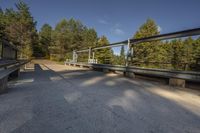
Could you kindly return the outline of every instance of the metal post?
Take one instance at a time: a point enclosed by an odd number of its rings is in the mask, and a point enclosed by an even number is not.
[[[94,61],[95,53],[96,52],[93,52],[93,56],[92,58]]]
[[[133,62],[134,53],[134,50],[132,46],[131,49],[131,66]]]
[[[75,51],[75,61],[77,64],[78,59],[78,55]]]
[[[22,48],[22,43],[21,45],[21,49],[20,53],[21,51],[20,55],[20,59],[24,58],[23,57]]]
[[[90,62],[91,56],[91,47],[89,47],[88,54],[88,64]]]
[[[130,39],[128,39],[127,51],[126,58],[126,68],[128,65],[128,59],[130,52]]]
[[[73,52],[72,57],[73,63],[74,61],[74,49]]]
[[[76,52],[77,51],[73,50],[73,63],[77,62],[76,61]]]

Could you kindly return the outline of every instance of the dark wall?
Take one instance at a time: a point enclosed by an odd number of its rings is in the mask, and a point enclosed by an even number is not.
[[[0,46],[1,48],[0,49],[1,55],[1,59],[17,59],[17,50],[10,44],[8,43],[10,42],[4,41],[3,40]]]

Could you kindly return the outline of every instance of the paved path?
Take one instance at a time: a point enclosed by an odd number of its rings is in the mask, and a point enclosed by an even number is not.
[[[156,83],[138,80],[133,80],[118,76],[114,74],[105,74],[101,72],[90,71],[86,69],[75,68],[62,65],[59,65],[49,61],[35,61],[36,63],[33,70],[27,70],[21,74],[19,80],[11,82],[9,92],[0,96],[0,133],[200,133],[200,97],[199,92],[179,89],[170,88],[167,86]]]

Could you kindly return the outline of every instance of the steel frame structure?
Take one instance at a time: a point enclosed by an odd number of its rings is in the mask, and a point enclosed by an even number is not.
[[[133,56],[133,50],[131,46],[134,45],[141,43],[147,42],[158,41],[172,39],[185,37],[192,36],[200,35],[200,28],[194,28],[196,29],[191,29],[175,32],[164,34],[152,36],[143,38],[135,39],[130,39],[123,41],[110,44],[103,46],[91,47],[87,49],[79,50],[74,50],[73,53],[73,62],[77,62],[78,55],[77,54],[79,53],[88,52],[88,60],[92,59],[91,58],[91,52],[93,52],[93,60],[94,58],[94,51],[100,49],[115,47],[126,45],[128,46],[128,49],[126,55],[126,66],[128,66],[128,58],[129,56]]]

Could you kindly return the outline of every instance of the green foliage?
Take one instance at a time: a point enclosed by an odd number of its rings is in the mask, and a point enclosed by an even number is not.
[[[102,46],[110,44],[108,40],[105,36],[100,37],[99,40],[96,32],[94,28],[89,28],[84,25],[78,20],[72,19],[74,18],[68,20],[64,19],[57,24],[53,30],[49,24],[44,24],[41,29],[39,33],[37,33],[36,28],[36,22],[32,16],[30,11],[28,5],[21,1],[16,4],[16,10],[12,9],[12,8],[4,10],[0,9],[0,42],[4,38],[11,42],[19,48],[21,52],[21,57],[29,57],[33,56],[40,57],[46,57],[55,60],[63,61],[67,58],[72,58],[72,50],[88,49],[90,47]],[[190,37],[185,39],[172,40],[168,41],[159,41],[149,42],[137,44],[133,46],[134,52],[133,50],[134,56],[129,64],[137,66],[145,67],[158,68],[163,68],[181,70],[200,70],[200,38],[195,40]],[[98,63],[107,64],[125,65],[125,52],[124,47],[121,47],[120,55],[114,55],[111,48],[101,49],[95,51],[95,57],[98,61]],[[140,38],[147,37],[160,34],[158,30],[158,27],[154,20],[148,19],[139,29],[135,34],[133,38]],[[88,57],[88,53],[80,54],[79,55],[78,61],[87,61]]]
[[[52,37],[52,45],[50,48],[50,54],[53,55],[57,54],[57,60],[63,60],[67,57],[69,57],[70,53],[74,50],[82,49],[86,48],[93,47],[96,45],[97,41],[97,34],[95,30],[93,29],[88,28],[81,23],[80,21],[72,19],[69,20],[63,19],[56,25],[55,30],[53,30]],[[81,60],[87,60],[88,57],[84,56],[84,54],[78,57]]]
[[[95,51],[95,57],[98,61],[98,63],[103,64],[111,64],[112,62],[112,58],[111,60],[113,52],[111,49],[112,48],[103,48],[105,49],[100,49]],[[104,36],[103,36],[99,38],[97,44],[97,46],[101,46],[108,45],[109,43],[108,39]]]
[[[158,46],[160,42],[156,41],[153,42],[141,43],[133,46],[134,52],[134,59],[132,60],[139,62],[144,62],[147,66],[149,63],[149,62],[161,60],[159,59],[163,57],[158,57],[157,53],[159,52],[159,46]],[[140,38],[148,37],[150,36],[157,35],[159,34],[158,27],[154,21],[155,20],[149,19],[139,28],[139,29],[136,33],[133,38],[137,39]]]
[[[148,36],[158,35],[159,34],[158,27],[154,20],[151,19],[147,19],[147,20],[139,29],[134,36],[135,40],[137,38],[150,37]]]
[[[184,40],[182,39],[166,41],[158,41],[143,43],[137,44],[133,46],[134,50],[134,56],[132,64],[136,66],[148,67],[153,68],[163,68],[167,69],[184,70],[195,70],[198,58],[200,57],[200,47],[199,49],[200,42],[198,38],[196,41],[189,37]],[[139,29],[134,36],[134,38],[141,38],[156,35],[160,34],[157,28],[158,27],[154,21],[150,19],[148,19]]]
[[[174,69],[178,69],[183,60],[183,58],[182,58],[184,55],[184,49],[182,41],[180,39],[178,40],[173,40],[171,43],[171,63]]]
[[[117,65],[125,65],[126,61],[125,60],[126,56],[125,55],[125,51],[124,46],[121,46],[120,55],[114,55],[113,53],[112,58],[112,64]]]
[[[35,27],[36,25],[36,23],[33,18],[29,10],[29,8],[24,2],[20,1],[20,2],[16,4],[17,11],[16,9],[16,11],[11,8],[12,9],[7,9],[3,12],[2,10],[0,14],[0,18],[1,16],[0,28],[3,29],[3,35],[1,32],[0,34],[6,39],[12,42],[18,47],[21,49],[21,57],[31,57],[33,53],[33,45],[37,43],[37,32]]]
[[[194,59],[200,58],[200,36],[195,42],[194,40],[193,46],[194,46],[193,50],[194,52],[194,56],[193,54]]]
[[[120,65],[125,65],[125,51],[124,46],[121,47],[120,56]]]
[[[5,18],[4,13],[2,9],[0,9],[0,38],[3,38],[5,35]]]
[[[52,42],[52,27],[50,25],[46,24],[44,24],[41,29],[39,33],[39,42],[38,44],[40,45],[36,45],[34,49],[34,56],[39,57],[44,57],[49,58],[49,47],[51,46]]]

